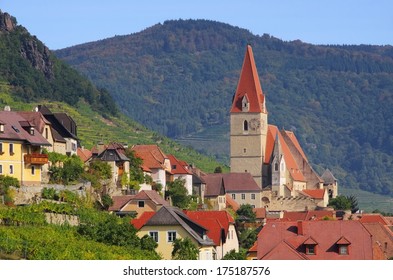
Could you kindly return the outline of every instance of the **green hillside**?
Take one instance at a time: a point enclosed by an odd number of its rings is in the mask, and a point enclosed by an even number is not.
[[[182,159],[197,166],[207,172],[212,172],[220,163],[206,156],[201,155],[194,150],[180,145],[165,137],[144,127],[121,113],[112,98],[106,90],[99,90],[89,81],[75,70],[58,59],[47,49],[43,43],[33,36],[23,27],[17,24],[16,19],[7,14],[0,11],[0,107],[9,106],[15,111],[23,110],[30,111],[39,104],[44,104],[55,112],[66,112],[75,120],[78,126],[78,136],[83,146],[89,148],[101,141],[107,142],[116,141],[130,145],[137,144],[158,144],[164,152],[173,154]]]
[[[149,128],[193,146],[227,163],[228,138],[224,129],[229,123],[229,109],[238,79],[247,42],[252,45],[263,89],[266,96],[270,123],[295,132],[316,170],[331,169],[339,180],[341,187],[364,190],[385,195],[393,195],[393,114],[391,110],[393,103],[393,46],[324,46],[307,44],[300,41],[285,42],[269,35],[257,36],[246,30],[218,22],[202,20],[178,20],[165,22],[137,33],[84,44],[56,51],[56,55],[83,73],[98,86],[108,89],[123,112]],[[223,131],[220,135],[210,132]]]

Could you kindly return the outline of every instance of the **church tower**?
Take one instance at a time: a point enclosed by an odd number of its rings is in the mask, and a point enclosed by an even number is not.
[[[248,45],[246,51],[241,72],[236,92],[234,96],[232,106],[230,112],[230,136],[231,172],[249,172],[260,187],[262,187],[262,168],[265,158],[266,142],[268,125],[267,116],[267,112],[265,104],[265,97],[262,90],[251,46]]]

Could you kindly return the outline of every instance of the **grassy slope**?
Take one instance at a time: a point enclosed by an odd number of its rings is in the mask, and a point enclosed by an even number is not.
[[[113,141],[124,143],[129,145],[140,144],[157,144],[166,154],[173,154],[179,158],[186,161],[191,164],[192,163],[206,172],[213,172],[215,167],[221,165],[211,158],[202,155],[192,149],[180,145],[169,139],[149,130],[133,121],[124,115],[115,118],[105,119],[96,112],[84,101],[80,101],[76,108],[61,102],[43,102],[40,104],[44,104],[54,112],[66,112],[75,120],[78,126],[78,136],[81,140],[81,144],[86,148],[90,148],[98,142],[103,141],[106,143]],[[31,111],[37,104],[22,103],[14,100],[9,94],[9,87],[5,84],[0,82],[0,106],[9,105],[13,111]],[[227,171],[228,167],[223,169]]]

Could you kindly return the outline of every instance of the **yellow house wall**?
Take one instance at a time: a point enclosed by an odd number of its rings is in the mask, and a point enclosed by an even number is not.
[[[141,239],[145,235],[149,235],[149,231],[158,231],[158,246],[155,251],[160,254],[164,260],[172,260],[171,254],[173,249],[173,243],[167,241],[167,231],[176,231],[176,239],[183,239],[189,237],[192,241],[200,250],[200,255],[205,256],[208,250],[212,256],[214,248],[211,246],[201,247],[198,243],[184,228],[179,225],[172,225],[168,226],[162,225],[164,226],[143,226],[137,234]]]
[[[35,174],[33,175],[31,171],[31,164],[24,164],[24,154],[28,154],[28,148],[20,143],[7,142],[2,142],[3,147],[3,151],[0,155],[0,165],[2,165],[2,175],[7,175],[15,178],[19,180],[22,185],[39,185],[41,182],[41,168],[39,165],[35,165]],[[10,144],[13,143],[13,154],[10,153]],[[30,152],[39,152],[36,148]],[[10,166],[13,166],[13,171],[11,174]]]

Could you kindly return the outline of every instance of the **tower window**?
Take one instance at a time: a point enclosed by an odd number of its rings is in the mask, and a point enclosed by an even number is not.
[[[248,131],[248,122],[245,120],[243,124],[243,129],[244,131]]]
[[[274,165],[274,170],[277,171],[278,171],[279,168],[278,165],[277,161]]]

